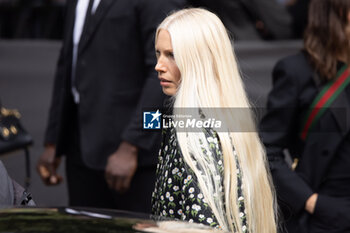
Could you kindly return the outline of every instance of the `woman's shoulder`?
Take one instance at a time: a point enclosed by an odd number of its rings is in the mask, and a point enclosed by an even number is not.
[[[303,86],[307,83],[312,79],[314,72],[315,72],[309,60],[306,52],[300,51],[299,53],[288,56],[281,59],[277,62],[273,70],[272,74],[274,83],[277,79],[289,80],[286,82],[299,86]]]
[[[279,69],[283,69],[287,71],[294,72],[294,73],[299,71],[302,72],[313,72],[313,70],[307,54],[305,51],[301,51],[297,53],[296,54],[290,55],[280,59],[276,64],[274,70]]]

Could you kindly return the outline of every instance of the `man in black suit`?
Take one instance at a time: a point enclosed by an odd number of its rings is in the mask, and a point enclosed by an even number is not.
[[[38,172],[47,184],[58,184],[61,178],[56,173],[61,154],[67,155],[66,167],[70,205],[114,208],[146,212],[150,211],[150,200],[153,187],[157,151],[160,139],[158,134],[142,131],[142,108],[146,107],[161,108],[164,98],[154,68],[156,62],[154,52],[154,35],[156,28],[167,13],[183,6],[183,0],[89,0],[72,0],[67,3],[67,15],[63,45],[58,63],[48,124],[45,139],[45,150],[38,162]]]

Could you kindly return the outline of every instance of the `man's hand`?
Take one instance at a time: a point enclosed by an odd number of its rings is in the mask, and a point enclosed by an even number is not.
[[[307,200],[305,204],[305,209],[308,213],[313,214],[315,209],[318,196],[318,195],[319,194],[315,193],[311,195]]]
[[[44,183],[47,185],[56,185],[62,182],[62,177],[55,172],[60,164],[61,159],[60,158],[55,156],[55,152],[56,148],[55,145],[46,145],[44,151],[40,157],[37,163],[37,170]]]
[[[131,181],[136,171],[137,167],[137,157],[138,151],[137,147],[127,142],[123,141],[120,145],[116,152],[112,154],[109,158],[107,163],[105,177],[106,175],[106,180],[110,188],[115,190],[121,193],[125,192],[129,189]]]

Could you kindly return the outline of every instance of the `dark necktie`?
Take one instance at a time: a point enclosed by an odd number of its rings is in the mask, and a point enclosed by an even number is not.
[[[89,4],[87,9],[84,23],[82,35],[86,33],[86,31],[90,25],[91,24],[92,12],[92,8],[94,1],[95,0],[89,0]]]

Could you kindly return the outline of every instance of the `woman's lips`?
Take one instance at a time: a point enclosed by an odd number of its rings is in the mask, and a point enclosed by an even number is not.
[[[163,86],[169,86],[171,83],[171,81],[169,81],[163,78],[159,78],[160,80],[160,85]]]

